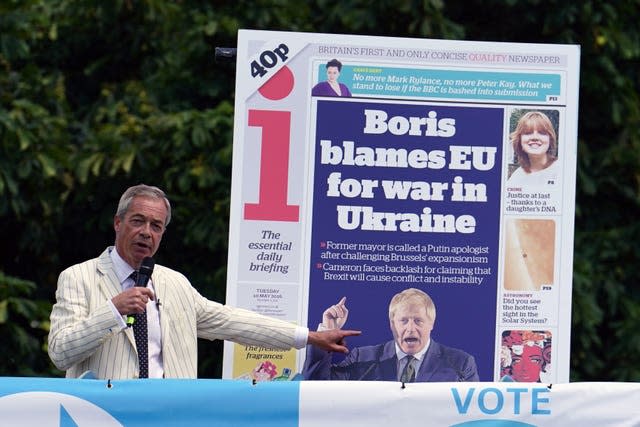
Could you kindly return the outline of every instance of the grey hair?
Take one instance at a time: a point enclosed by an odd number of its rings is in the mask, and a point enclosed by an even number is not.
[[[430,296],[422,290],[414,288],[408,288],[397,294],[391,300],[389,307],[389,319],[393,320],[398,306],[409,301],[418,301],[424,305],[427,316],[431,321],[435,322],[436,314],[436,308],[434,303]]]
[[[128,188],[121,197],[119,202],[116,214],[120,219],[124,219],[124,217],[127,212],[134,197],[145,197],[163,200],[167,209],[167,215],[165,223],[165,227],[168,225],[171,219],[171,206],[169,201],[164,192],[160,188],[143,184],[139,184]]]

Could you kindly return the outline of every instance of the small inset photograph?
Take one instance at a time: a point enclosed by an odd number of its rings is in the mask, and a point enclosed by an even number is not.
[[[339,81],[340,74],[342,70],[342,63],[336,59],[332,59],[326,63],[325,67],[326,71],[326,80],[320,82],[312,88],[312,96],[348,97],[353,96],[347,86]]]
[[[508,218],[505,224],[504,288],[505,290],[534,291],[546,289],[552,286],[554,282],[555,244],[555,221],[551,219],[522,219]]]
[[[551,382],[551,363],[552,335],[550,331],[507,330],[502,332],[502,341],[500,355],[500,381],[513,382]]]
[[[510,186],[551,186],[559,182],[560,175],[558,157],[558,142],[557,138],[559,126],[559,112],[555,110],[539,110],[516,109],[511,113],[510,124],[509,145],[507,151],[510,155],[508,175],[508,182]]]

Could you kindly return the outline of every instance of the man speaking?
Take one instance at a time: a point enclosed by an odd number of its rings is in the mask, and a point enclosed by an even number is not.
[[[332,353],[308,346],[303,374],[304,378],[312,380],[359,380],[417,382],[438,382],[479,381],[475,359],[463,351],[437,343],[430,336],[436,318],[436,308],[430,296],[418,289],[410,288],[395,295],[389,304],[389,322],[394,339],[383,344],[353,348],[342,362],[331,364]],[[338,303],[325,310],[319,330],[340,330],[347,320],[348,310],[345,304],[347,299],[343,298]]]
[[[106,248],[98,257],[70,267],[59,275],[55,304],[52,309],[48,351],[53,363],[71,379],[88,372],[101,379],[163,378],[197,378],[197,338],[230,340],[238,343],[283,349],[302,348],[308,344],[318,346],[326,351],[348,352],[343,338],[360,332],[334,330],[323,332],[314,332],[285,321],[213,302],[200,295],[183,274],[164,266],[155,264],[151,258],[158,250],[162,237],[171,218],[171,206],[163,191],[158,188],[141,184],[127,189],[121,197],[114,219],[115,245]]]

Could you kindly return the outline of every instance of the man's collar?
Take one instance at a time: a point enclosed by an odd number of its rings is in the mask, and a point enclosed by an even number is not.
[[[429,340],[423,349],[419,352],[412,356],[421,361],[428,350],[431,342],[430,338]],[[404,353],[401,349],[395,340],[394,339],[394,343],[397,359],[401,360],[409,354]]]
[[[128,279],[131,273],[136,270],[132,267],[120,256],[115,247],[112,247],[110,251],[110,256],[114,266],[114,269],[120,283],[123,284],[127,278]]]

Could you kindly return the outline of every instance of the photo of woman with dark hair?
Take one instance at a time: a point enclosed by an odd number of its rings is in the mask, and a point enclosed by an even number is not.
[[[339,82],[338,81],[339,76],[342,69],[342,63],[336,59],[331,59],[326,65],[326,70],[327,80],[319,83],[312,88],[312,96],[322,96],[345,97],[352,97],[351,93],[347,86]]]

